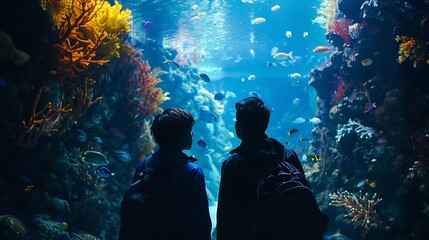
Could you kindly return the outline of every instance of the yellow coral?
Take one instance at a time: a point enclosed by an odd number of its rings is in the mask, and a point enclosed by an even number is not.
[[[72,0],[41,0],[41,6],[44,11],[48,12],[54,25],[58,27],[60,26],[62,22],[64,22],[68,15],[72,14],[71,13]]]
[[[130,9],[122,10],[122,5],[115,0],[115,5],[111,6],[109,2],[98,0],[96,9],[99,9],[96,16],[92,21],[88,22],[87,26],[91,27],[99,31],[103,30],[108,34],[108,38],[104,41],[97,50],[97,53],[104,56],[103,59],[108,59],[112,56],[119,58],[120,56],[119,51],[118,51],[121,47],[121,43],[126,34],[130,32],[130,28],[132,15]]]
[[[335,22],[337,15],[338,11],[338,4],[336,0],[325,0],[320,4],[320,8],[317,11],[317,13],[322,15],[325,16],[326,20],[325,28],[328,30],[331,25]]]
[[[422,62],[427,62],[425,63],[429,64],[428,52],[428,48],[426,44],[425,44],[421,41],[412,37],[404,36],[398,36],[394,39],[400,43],[398,54],[399,54],[398,59],[398,61],[401,65],[408,57],[413,63],[413,67],[417,67],[418,64]]]

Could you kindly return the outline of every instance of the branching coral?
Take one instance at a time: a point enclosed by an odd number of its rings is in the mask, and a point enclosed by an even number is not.
[[[132,117],[139,120],[146,118],[152,115],[158,111],[160,104],[169,99],[168,96],[169,92],[163,93],[161,88],[157,88],[154,86],[162,81],[158,76],[163,73],[160,69],[153,69],[151,73],[150,69],[150,65],[146,62],[141,59],[140,54],[136,54],[131,57],[131,61],[130,63],[137,66],[137,69],[132,76],[129,85],[129,90],[131,94],[129,98],[130,108],[132,112]]]
[[[402,64],[408,57],[413,63],[413,67],[415,67],[422,62],[427,62],[425,63],[429,64],[429,59],[428,55],[429,53],[427,45],[421,41],[413,37],[403,36],[398,36],[395,38],[397,42],[400,42],[399,51],[398,62]]]
[[[71,111],[71,107],[68,105],[63,107],[61,102],[55,103],[49,102],[43,107],[39,110],[37,110],[42,93],[49,90],[46,88],[40,88],[37,93],[33,105],[32,112],[30,118],[27,122],[23,121],[24,129],[18,138],[18,144],[28,147],[32,147],[36,145],[39,137],[43,133],[49,133],[56,132],[58,129],[55,127],[62,114],[67,113]]]
[[[51,18],[52,23],[58,27],[60,26],[62,22],[64,22],[68,15],[70,14],[72,5],[72,0],[41,0],[41,6],[44,11],[48,12]]]
[[[361,138],[365,138],[367,139],[372,138],[375,133],[375,130],[369,127],[364,126],[361,124],[357,122],[350,119],[349,119],[348,123],[344,125],[339,129],[337,130],[337,134],[335,138],[338,143],[341,139],[343,137],[347,134],[354,132]]]
[[[330,193],[329,196],[331,200],[330,205],[338,207],[345,207],[348,212],[344,217],[347,218],[346,221],[348,223],[352,223],[355,228],[359,227],[363,227],[363,234],[365,234],[372,228],[376,228],[381,225],[381,221],[376,211],[375,207],[381,202],[382,198],[377,198],[376,192],[371,199],[368,194],[369,193],[362,194],[361,190],[358,196],[346,190],[342,192]]]

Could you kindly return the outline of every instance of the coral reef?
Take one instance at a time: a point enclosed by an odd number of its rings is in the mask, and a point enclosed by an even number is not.
[[[335,138],[337,142],[340,142],[342,137],[343,137],[347,134],[354,132],[360,137],[358,138],[364,138],[368,139],[373,137],[375,133],[374,129],[364,126],[361,124],[357,122],[350,119],[349,119],[348,123],[343,125],[340,129],[337,130],[337,134]]]
[[[345,191],[333,193],[328,194],[331,201],[330,205],[338,207],[345,207],[348,213],[344,215],[347,223],[352,223],[355,228],[359,227],[363,227],[362,234],[366,235],[367,232],[372,228],[378,228],[382,223],[376,211],[376,206],[380,203],[382,199],[377,197],[376,192],[372,197],[369,197],[368,193],[362,194],[361,190],[358,196],[345,190]]]
[[[397,42],[400,42],[399,51],[398,62],[402,64],[408,57],[410,59],[409,60],[413,62],[413,67],[416,68],[420,63],[424,63],[429,64],[429,60],[427,43],[424,43],[420,40],[413,38],[415,37],[403,36],[398,36],[395,38]]]

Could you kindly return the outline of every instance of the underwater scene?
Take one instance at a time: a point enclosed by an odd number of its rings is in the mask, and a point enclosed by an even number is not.
[[[368,239],[385,240],[429,239],[429,0],[234,0],[15,0],[2,3],[0,16],[0,240],[18,239],[105,240],[119,239],[121,201],[139,163],[157,148],[149,129],[154,117],[165,108],[178,107],[191,111],[195,119],[193,145],[186,153],[197,158],[204,172],[215,240],[216,214],[221,164],[229,152],[241,143],[234,131],[235,103],[246,96],[257,96],[273,108],[267,134],[295,150],[301,161],[320,208],[330,219],[326,240]]]

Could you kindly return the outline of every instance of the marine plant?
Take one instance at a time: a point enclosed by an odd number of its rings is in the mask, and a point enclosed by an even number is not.
[[[348,213],[343,216],[346,218],[346,223],[350,223],[353,224],[354,228],[363,227],[362,235],[366,235],[366,234],[371,228],[375,228],[379,227],[382,223],[376,211],[375,207],[380,203],[382,199],[377,197],[376,193],[371,197],[369,197],[368,193],[363,194],[360,190],[358,196],[346,190],[341,192],[340,191],[328,194],[331,201],[330,204],[332,206],[341,207],[345,207]]]
[[[413,37],[405,36],[398,36],[395,38],[397,42],[400,42],[398,54],[399,54],[398,58],[398,61],[401,65],[408,57],[413,63],[413,67],[416,68],[420,63],[425,62],[429,65],[429,55],[428,57],[429,52],[427,44],[424,43],[420,40]]]

